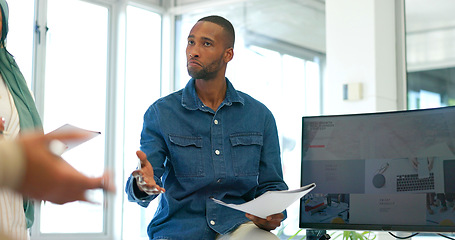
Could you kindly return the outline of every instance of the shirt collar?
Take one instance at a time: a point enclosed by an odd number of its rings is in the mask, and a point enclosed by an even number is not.
[[[202,102],[197,95],[195,87],[195,79],[193,78],[192,77],[183,90],[182,95],[182,99],[181,103],[183,107],[187,108],[189,110],[194,110],[201,109],[202,111]],[[226,96],[222,104],[230,106],[234,103],[237,102],[243,105],[244,104],[244,100],[238,93],[234,88],[230,81],[226,77],[227,88],[226,92]]]

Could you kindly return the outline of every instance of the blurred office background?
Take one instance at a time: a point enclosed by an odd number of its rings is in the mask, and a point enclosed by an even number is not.
[[[106,168],[114,172],[118,191],[117,195],[107,195],[97,190],[88,195],[97,205],[77,202],[61,206],[48,203],[37,204],[36,221],[32,231],[32,239],[147,239],[146,228],[157,206],[153,202],[147,210],[127,201],[123,190],[126,179],[138,164],[135,152],[138,148],[143,115],[149,105],[159,98],[183,87],[189,79],[185,64],[185,50],[187,34],[195,22],[203,16],[215,14],[226,17],[233,23],[237,35],[234,60],[229,63],[227,75],[237,89],[248,93],[264,103],[273,113],[277,121],[281,144],[285,178],[290,188],[300,187],[301,116],[373,112],[424,108],[454,105],[455,101],[455,1],[449,0],[398,0],[58,0],[9,0],[10,12],[10,30],[7,43],[9,51],[14,55],[33,92],[47,132],[67,123],[90,130],[101,131],[102,135],[63,155],[73,166],[89,175],[100,175]],[[277,232],[285,239],[298,231],[298,202],[288,209],[288,218]]]

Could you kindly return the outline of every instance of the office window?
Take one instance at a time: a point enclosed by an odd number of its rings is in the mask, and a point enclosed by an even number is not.
[[[78,0],[47,0],[47,25],[49,29],[47,35],[44,106],[43,122],[45,132],[49,132],[67,123],[83,128],[102,132],[103,134],[63,154],[64,159],[68,161],[71,165],[88,176],[100,176],[105,168],[106,106],[108,53],[108,26],[109,12],[106,7]],[[63,205],[57,205],[47,202],[41,204],[40,217],[37,222],[41,234],[70,233],[105,233],[105,213],[106,205],[104,193],[99,190],[93,190],[88,196],[90,200],[99,204],[76,202]]]
[[[429,4],[424,0],[405,0],[406,38],[406,56],[407,78],[407,95],[408,109],[416,109],[449,106],[455,105],[455,59],[454,57],[455,51],[455,18],[452,13],[455,9],[455,2],[444,0],[436,0]]]
[[[16,1],[9,0],[8,3],[10,13],[9,14],[9,32],[7,38],[6,46],[8,50],[14,57],[25,79],[31,88],[32,76],[33,48],[33,40],[34,16],[34,0]]]
[[[436,0],[431,2],[431,4],[424,0],[405,0],[405,17],[406,29],[405,36],[406,50],[407,92],[407,109],[418,109],[442,107],[455,105],[455,58],[453,57],[455,53],[455,17],[452,12],[455,10],[455,2],[448,0]],[[429,208],[433,210],[433,215],[439,217],[443,223],[444,214],[450,214],[452,204],[454,203],[444,199],[440,200],[436,199],[434,204],[429,204]],[[422,233],[413,238],[421,240],[431,240],[442,237],[432,233]],[[449,238],[454,238],[454,233],[442,233]],[[443,207],[444,205],[449,206],[447,211]]]
[[[132,171],[136,169],[139,161],[135,153],[140,148],[140,135],[142,130],[143,118],[146,111],[151,104],[160,97],[161,55],[161,17],[159,14],[133,6],[127,6],[126,44],[126,67],[125,90],[125,108],[124,131],[124,170],[125,182]],[[158,201],[153,201],[148,208],[144,208],[135,203],[128,202],[127,197],[123,190],[124,186],[118,186],[124,196],[123,239],[127,240],[148,239],[147,233],[146,229],[154,213]]]
[[[301,137],[301,116],[320,115],[320,64],[316,61],[312,61],[256,46],[248,46],[241,55],[241,59],[238,59],[237,66],[245,66],[245,69],[231,69],[231,74],[238,73],[233,76],[238,77],[233,84],[239,89],[251,95],[266,105],[272,112],[276,120],[280,139],[284,178],[290,189],[300,188]],[[288,217],[282,224],[284,235],[291,236],[298,231],[299,205],[298,200],[287,209]]]
[[[150,1],[146,4],[127,1],[129,5],[113,0],[45,0],[37,2],[36,19],[40,32],[36,32],[32,20],[30,42],[33,43],[33,33],[40,39],[35,42],[36,61],[34,63],[35,93],[46,133],[68,123],[88,130],[101,131],[101,135],[63,154],[63,158],[79,171],[89,176],[99,176],[106,170],[114,171],[117,193],[113,195],[107,195],[100,190],[88,191],[88,199],[96,203],[75,202],[63,205],[56,205],[48,202],[36,205],[35,223],[31,231],[33,239],[148,239],[146,232],[148,221],[154,213],[154,204],[146,209],[126,201],[123,189],[127,177],[137,166],[137,158],[134,153],[138,150],[143,116],[147,108],[161,95],[161,15],[157,13],[162,11],[158,1]]]

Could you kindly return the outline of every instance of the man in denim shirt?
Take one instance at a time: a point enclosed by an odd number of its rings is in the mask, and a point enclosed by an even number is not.
[[[263,104],[246,94],[236,90],[225,76],[227,64],[233,57],[234,29],[229,21],[219,16],[209,16],[199,20],[193,27],[188,37],[188,43],[186,51],[188,73],[192,77],[184,89],[160,99],[150,106],[145,114],[141,140],[141,151],[137,152],[142,166],[129,177],[126,187],[128,199],[145,207],[162,192],[159,205],[154,217],[148,227],[148,236],[152,239],[279,239],[269,231],[279,226],[285,217],[285,212],[272,215],[264,219],[217,204],[210,198],[216,198],[228,203],[240,204],[251,200],[268,191],[286,190],[287,186],[283,180],[278,137],[276,125],[273,115]]]

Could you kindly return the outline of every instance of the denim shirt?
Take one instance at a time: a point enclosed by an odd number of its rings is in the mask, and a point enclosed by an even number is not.
[[[284,190],[288,188],[283,179],[278,136],[275,120],[272,114],[263,104],[244,93],[235,90],[226,77],[227,87],[226,96],[216,112],[204,105],[197,95],[195,88],[195,80],[191,79],[185,88],[158,100],[148,108],[144,116],[144,123],[141,135],[141,148],[154,168],[155,181],[166,189],[165,193],[160,195],[158,208],[147,230],[150,239],[215,239],[218,234],[228,233],[249,220],[245,217],[245,213],[215,203],[211,198],[216,198],[228,203],[240,204],[252,200],[267,191]],[[126,191],[129,201],[135,202],[146,208],[156,195],[149,196],[138,189],[134,177],[130,176],[126,185]]]

